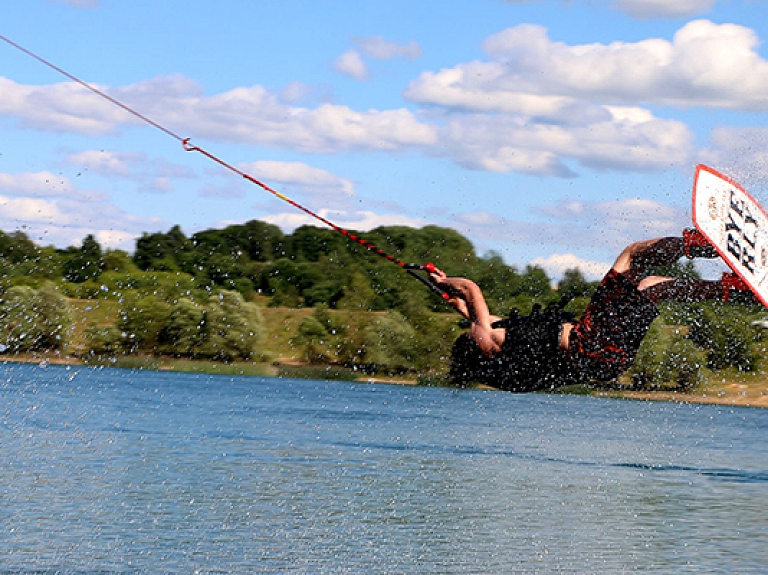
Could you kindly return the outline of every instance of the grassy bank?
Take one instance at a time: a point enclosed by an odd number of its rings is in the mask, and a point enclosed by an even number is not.
[[[86,348],[85,332],[87,327],[94,324],[107,325],[118,321],[118,306],[116,302],[100,300],[70,300],[74,319],[70,345],[64,352],[43,354],[33,353],[0,356],[0,361],[20,361],[24,362],[78,365],[85,364],[137,369],[218,374],[233,376],[281,377],[383,382],[387,383],[440,385],[446,383],[437,379],[417,381],[416,376],[373,377],[354,370],[336,366],[308,365],[302,361],[301,351],[292,344],[302,320],[313,313],[312,309],[277,308],[262,307],[266,330],[260,355],[253,361],[224,362],[155,356],[124,355],[113,358],[88,359],[83,353]],[[705,370],[702,383],[685,391],[663,390],[638,390],[633,388],[628,377],[611,386],[575,386],[559,390],[564,393],[643,400],[658,400],[745,406],[768,407],[768,376],[762,371],[747,373],[732,369],[714,371]]]
[[[558,393],[650,401],[666,401],[751,407],[768,407],[768,375],[761,373],[722,372],[708,373],[700,385],[685,391],[659,390],[645,391],[632,389],[629,380],[608,386],[575,386],[559,389]],[[330,366],[311,366],[298,363],[235,362],[229,363],[161,357],[122,356],[113,360],[93,362],[89,364],[132,369],[202,373],[236,376],[308,378],[399,384],[415,384],[440,385],[445,383],[437,380],[421,381],[392,377],[370,377],[348,369]],[[83,361],[75,357],[62,354],[17,354],[9,356],[0,356],[0,361],[73,365],[85,365]]]

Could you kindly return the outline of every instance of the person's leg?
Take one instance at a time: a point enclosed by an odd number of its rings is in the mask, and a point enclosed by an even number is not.
[[[697,257],[712,258],[720,257],[716,251],[701,233],[694,229],[685,229],[681,237],[667,237],[633,243],[623,250],[612,267],[636,285],[655,267],[672,264],[684,256],[691,258]]]
[[[708,300],[727,300],[727,295],[729,291],[724,285],[722,281],[715,281],[673,278],[657,276],[648,276],[639,282],[637,286],[638,290],[655,303],[665,300],[693,303]]]
[[[613,265],[613,269],[625,276],[630,282],[637,286],[646,274],[654,267],[671,264],[680,259],[685,253],[685,243],[682,237],[666,237],[631,244],[624,249]]]
[[[757,301],[749,287],[736,274],[725,272],[720,280],[715,281],[709,280],[684,279],[654,276],[649,276],[640,281],[637,287],[648,298],[655,303],[665,300],[693,303],[709,300],[717,300],[729,302],[734,295],[740,301],[744,303]]]

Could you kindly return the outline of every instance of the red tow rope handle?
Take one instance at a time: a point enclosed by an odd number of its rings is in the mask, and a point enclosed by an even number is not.
[[[406,264],[403,266],[409,274],[423,283],[430,289],[444,300],[448,301],[451,296],[443,290],[434,282],[429,277],[425,277],[417,272],[416,270],[425,271],[429,274],[434,273],[437,268],[433,263],[430,262],[423,265],[415,264]]]

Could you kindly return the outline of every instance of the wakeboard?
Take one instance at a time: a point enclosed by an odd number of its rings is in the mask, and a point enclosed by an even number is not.
[[[731,179],[704,165],[699,165],[696,169],[693,191],[693,220],[695,227],[710,241],[724,261],[749,287],[762,304],[768,307],[768,217],[757,201],[737,183]]]

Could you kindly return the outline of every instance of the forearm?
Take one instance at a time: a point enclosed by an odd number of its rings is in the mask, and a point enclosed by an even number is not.
[[[487,303],[479,286],[474,282],[465,278],[446,278],[444,285],[449,291],[450,294],[459,300],[454,306],[468,319],[473,322],[486,326],[490,326],[491,320],[491,316]]]

